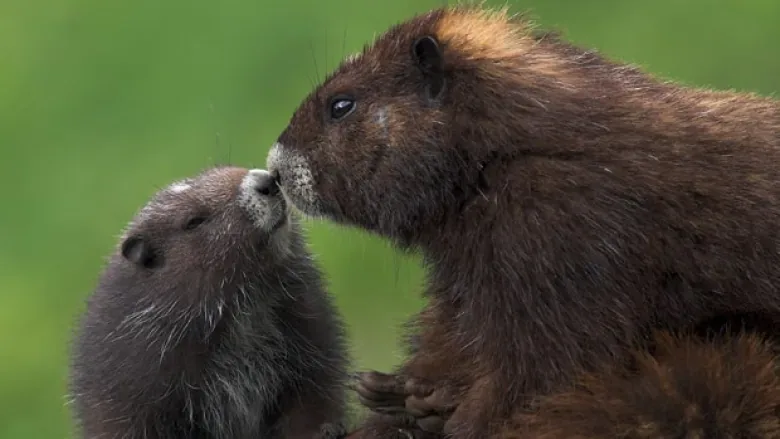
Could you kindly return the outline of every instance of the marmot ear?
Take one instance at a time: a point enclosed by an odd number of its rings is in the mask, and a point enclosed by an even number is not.
[[[425,77],[427,82],[429,97],[434,100],[440,95],[444,87],[443,59],[442,52],[438,43],[433,36],[425,36],[416,40],[413,45],[413,53],[415,61]]]
[[[433,71],[440,71],[442,63],[442,55],[438,43],[434,37],[430,36],[424,36],[415,41],[413,45],[413,52],[418,66],[426,73]]]
[[[147,269],[155,268],[159,265],[160,259],[151,245],[145,240],[138,236],[130,236],[121,244],[121,253],[123,257],[132,263]]]

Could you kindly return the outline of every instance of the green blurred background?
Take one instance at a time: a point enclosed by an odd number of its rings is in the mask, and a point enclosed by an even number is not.
[[[71,422],[64,398],[70,331],[121,228],[157,188],[218,162],[263,167],[268,147],[284,127],[295,107],[324,72],[391,24],[443,2],[414,0],[376,1],[147,0],[0,0],[0,199],[3,205],[0,220],[0,439],[72,438]],[[513,11],[529,10],[543,25],[559,28],[573,41],[638,64],[661,75],[693,84],[756,91],[767,95],[780,90],[780,0],[540,0],[509,2]],[[349,326],[356,366],[388,369],[401,359],[397,340],[399,325],[420,306],[421,273],[416,258],[398,255],[388,244],[361,232],[320,222],[308,224],[311,244],[323,266]]]

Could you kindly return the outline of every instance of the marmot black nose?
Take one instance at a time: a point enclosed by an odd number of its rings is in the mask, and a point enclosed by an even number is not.
[[[267,171],[261,171],[255,173],[255,191],[261,195],[266,196],[272,196],[277,194],[280,190],[277,179],[275,175]]]

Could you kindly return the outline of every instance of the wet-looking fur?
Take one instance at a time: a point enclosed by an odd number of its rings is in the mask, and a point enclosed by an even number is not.
[[[286,203],[277,189],[268,186],[269,172],[231,167],[217,167],[171,185],[157,193],[129,224],[89,300],[74,343],[70,391],[75,416],[84,439],[158,439],[189,438],[233,439],[330,437],[337,435],[345,414],[344,388],[348,361],[342,324],[303,239],[294,216],[289,215]]]
[[[434,10],[392,27],[359,54],[346,60],[302,102],[269,154],[267,167],[278,175],[284,195],[304,213],[367,229],[394,241],[401,248],[421,251],[428,270],[428,305],[418,318],[420,333],[417,349],[403,365],[399,374],[413,378],[405,389],[420,398],[433,388],[449,390],[456,408],[445,428],[456,438],[484,438],[514,410],[530,407],[535,397],[567,388],[578,373],[623,360],[631,347],[647,342],[651,329],[684,329],[720,315],[759,315],[776,323],[780,304],[780,226],[780,108],[776,100],[751,94],[688,88],[663,80],[536,30],[523,20],[498,12],[461,6]],[[367,437],[388,430],[378,415],[368,420]]]

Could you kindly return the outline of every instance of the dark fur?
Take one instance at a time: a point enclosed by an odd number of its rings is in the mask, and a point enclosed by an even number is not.
[[[780,310],[780,248],[780,111],[777,101],[748,94],[684,88],[549,36],[520,31],[515,36],[488,31],[478,38],[467,35],[502,18],[475,20],[456,44],[437,35],[437,26],[453,14],[480,15],[460,9],[441,9],[413,18],[387,31],[355,61],[345,62],[302,102],[279,139],[268,166],[279,173],[284,194],[303,211],[363,228],[394,240],[400,248],[421,250],[428,269],[427,307],[420,316],[421,331],[417,352],[402,365],[401,373],[416,379],[418,397],[435,388],[449,390],[457,407],[446,428],[457,438],[485,438],[517,407],[529,404],[534,397],[565,389],[578,373],[596,368],[599,364],[624,361],[631,346],[648,341],[652,329],[684,329],[724,314],[750,316],[754,311],[775,317]],[[303,157],[311,171],[316,203],[298,192],[291,155]],[[328,118],[331,98],[344,95],[355,98],[356,109],[341,121]],[[438,40],[441,62],[425,47],[422,61],[413,54],[414,43],[426,35]],[[367,422],[367,436],[395,428],[377,416]]]
[[[271,234],[258,228],[237,204],[237,189],[247,169],[215,167],[188,181],[193,189],[177,194],[169,188],[159,192],[134,219],[101,276],[96,289],[89,300],[74,346],[71,389],[75,414],[85,439],[261,438],[311,438],[336,432],[345,415],[346,350],[343,327],[292,216]],[[274,221],[287,216],[286,207],[278,192],[266,199],[280,214]],[[206,220],[188,230],[188,222],[196,217]]]
[[[607,438],[638,439],[689,438],[780,438],[780,378],[775,346],[754,335],[743,335],[706,342],[699,338],[679,338],[663,334],[658,338],[656,355],[652,356],[642,351],[635,354],[634,368],[621,370],[611,367],[600,373],[582,378],[573,390],[542,398],[535,412],[518,414],[499,437],[503,439],[602,439]]]

